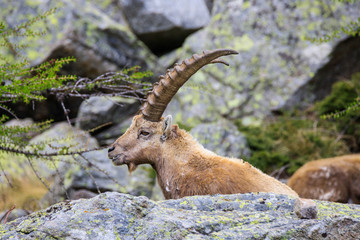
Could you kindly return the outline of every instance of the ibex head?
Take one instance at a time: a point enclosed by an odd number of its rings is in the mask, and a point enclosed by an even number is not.
[[[174,68],[167,71],[165,76],[160,76],[159,81],[153,85],[153,89],[149,93],[141,109],[141,113],[134,117],[132,124],[126,132],[110,146],[108,155],[115,165],[128,164],[129,171],[133,171],[137,165],[147,163],[155,165],[157,160],[166,149],[167,142],[171,141],[176,135],[177,126],[172,126],[172,117],[168,116],[162,119],[162,115],[170,101],[184,83],[201,68],[206,65],[212,63],[219,63],[228,64],[218,57],[237,53],[236,51],[227,49],[220,49],[212,51],[207,51],[200,55],[194,55],[189,59],[184,60],[181,64],[175,64]]]

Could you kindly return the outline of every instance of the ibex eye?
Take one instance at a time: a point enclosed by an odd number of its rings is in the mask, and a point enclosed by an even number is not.
[[[150,134],[149,132],[145,131],[140,131],[140,135],[147,136]]]

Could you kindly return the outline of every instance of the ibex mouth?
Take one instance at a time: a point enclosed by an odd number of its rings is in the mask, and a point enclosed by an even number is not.
[[[114,165],[120,165],[125,164],[125,158],[126,156],[122,153],[120,154],[118,154],[114,156],[109,156],[109,157],[112,161]]]

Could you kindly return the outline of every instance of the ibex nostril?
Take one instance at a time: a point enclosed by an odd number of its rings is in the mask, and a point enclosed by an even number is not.
[[[108,150],[108,153],[112,152],[115,148],[113,145],[112,148],[111,146]]]

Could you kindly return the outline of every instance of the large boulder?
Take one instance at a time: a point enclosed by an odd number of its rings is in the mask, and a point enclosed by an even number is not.
[[[241,119],[243,124],[259,122],[274,109],[281,105],[301,86],[311,79],[316,71],[329,61],[329,55],[336,42],[318,44],[306,41],[307,37],[319,37],[339,28],[339,18],[345,23],[357,20],[360,15],[360,2],[352,4],[346,3],[332,2],[327,5],[322,4],[318,1],[312,1],[302,2],[279,0],[269,2],[247,1],[215,0],[210,23],[206,27],[187,38],[182,48],[170,54],[170,59],[166,55],[162,60],[167,58],[166,66],[189,57],[195,53],[200,53],[205,49],[228,48],[239,51],[239,55],[223,58],[230,63],[230,68],[220,64],[214,64],[207,66],[193,76],[191,80],[181,89],[177,98],[179,104],[172,108],[173,113],[182,124],[194,127],[198,122],[215,121],[223,117],[230,119]]]
[[[15,2],[9,1],[2,1],[0,5],[6,22],[9,26],[13,26],[42,12],[51,8],[57,7],[55,14],[49,16],[45,22],[41,23],[39,27],[47,31],[46,37],[41,38],[36,41],[32,42],[26,50],[26,54],[34,64],[42,62],[47,59],[62,57],[73,56],[77,59],[76,63],[64,68],[66,73],[75,73],[80,76],[84,76],[92,78],[96,77],[103,73],[110,71],[116,71],[124,67],[129,66],[139,65],[145,68],[151,68],[154,64],[155,57],[151,53],[136,37],[127,26],[122,19],[122,15],[118,5],[111,2],[93,1],[78,0],[72,1],[67,0],[55,1],[48,1],[44,0],[31,3],[28,1],[23,0]]]
[[[336,47],[332,50],[330,59],[326,64],[316,71],[315,75],[307,82],[295,91],[293,95],[285,102],[284,106],[279,106],[280,109],[292,110],[295,107],[303,109],[307,107],[315,102],[323,99],[330,94],[334,83],[341,80],[351,80],[352,75],[360,72],[360,37],[357,36],[347,38],[336,45]]]
[[[0,226],[0,239],[45,239],[50,238],[67,239],[221,239],[356,239],[360,234],[360,205],[346,205],[335,203],[315,201],[319,211],[317,219],[301,219],[294,212],[294,205],[295,199],[286,196],[267,193],[185,197],[181,199],[156,202],[152,201],[145,197],[138,197],[117,193],[108,192],[97,196],[91,199],[62,202],[43,210]]]
[[[180,46],[188,35],[205,26],[210,21],[210,14],[208,6],[212,5],[209,1],[199,0],[185,0],[181,1],[171,0],[121,0],[123,12],[127,19],[131,28],[138,37],[141,40],[151,49],[156,53],[171,50]]]
[[[142,67],[142,69],[157,72],[156,58],[144,44],[137,39],[123,19],[119,5],[112,2],[76,0],[46,1],[48,0],[32,1],[21,0],[16,2],[7,0],[0,2],[0,12],[7,24],[11,27],[37,16],[38,14],[55,7],[57,8],[55,13],[47,17],[45,21],[38,21],[36,30],[46,30],[46,35],[33,41],[27,41],[28,47],[24,49],[24,55],[28,57],[32,65],[36,65],[51,59],[72,56],[76,58],[76,62],[64,66],[60,72],[62,74],[75,74],[80,77],[88,77],[92,79],[106,72],[119,70],[137,65]],[[64,119],[63,109],[56,98],[49,97],[46,101],[35,103],[35,113],[32,107],[22,104],[14,105],[12,109],[21,117],[30,116],[36,120],[46,120],[50,118],[59,121]],[[70,117],[75,118],[82,99],[78,98],[65,98],[65,104],[70,110]]]

